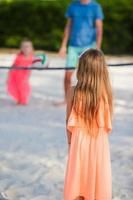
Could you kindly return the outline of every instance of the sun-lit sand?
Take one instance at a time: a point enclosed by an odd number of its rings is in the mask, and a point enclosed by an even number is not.
[[[59,107],[54,106],[53,103],[63,98],[63,71],[34,71],[31,78],[31,82],[33,89],[32,97],[29,106],[16,106],[6,92],[6,83],[7,71],[3,70],[0,70],[0,193],[10,200],[63,200],[63,182],[65,171],[67,156],[67,147],[65,131],[65,106]],[[114,90],[115,102],[114,130],[110,137],[111,154],[113,178],[113,200],[133,200],[133,194],[132,188],[133,182],[133,129],[133,67],[119,68],[110,68],[110,71]],[[10,65],[14,57],[14,54],[0,54],[0,65]],[[133,58],[109,57],[107,61],[111,63],[120,62],[129,62]],[[64,60],[59,59],[56,55],[52,57],[50,66],[64,66]]]

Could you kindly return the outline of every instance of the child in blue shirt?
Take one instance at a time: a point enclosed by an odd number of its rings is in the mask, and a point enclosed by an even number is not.
[[[66,67],[76,67],[78,60],[79,55],[85,51],[87,49],[92,48],[96,48],[100,49],[101,47],[102,40],[103,26],[103,22],[102,22],[104,17],[102,9],[100,5],[96,2],[92,0],[79,0],[70,4],[65,15],[67,19],[67,23],[65,28],[64,35],[61,47],[59,53],[60,57],[65,57],[67,52],[67,44],[68,46],[68,53],[67,58]],[[65,100],[66,98],[67,92],[71,85],[71,79],[73,72],[70,70],[66,70],[64,83],[65,95]]]

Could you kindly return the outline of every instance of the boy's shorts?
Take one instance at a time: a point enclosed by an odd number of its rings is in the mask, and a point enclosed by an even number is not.
[[[76,65],[77,66],[80,54],[84,52],[86,50],[92,48],[96,48],[96,42],[94,42],[94,43],[86,47],[76,47],[70,46],[68,47],[68,51],[66,65],[67,68],[71,67],[75,67],[76,69]]]

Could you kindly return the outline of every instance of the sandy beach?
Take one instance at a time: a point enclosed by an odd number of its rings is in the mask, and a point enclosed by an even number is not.
[[[0,193],[6,198],[10,200],[63,200],[63,183],[67,158],[67,145],[65,129],[65,106],[58,107],[54,106],[53,102],[62,100],[63,96],[63,71],[33,71],[31,78],[32,92],[32,96],[29,105],[25,106],[17,106],[8,95],[6,91],[6,86],[7,70],[0,70]],[[111,77],[114,90],[115,102],[115,113],[113,127],[113,131],[110,137],[111,158],[112,164],[113,186],[113,200],[133,200],[133,191],[132,187],[133,183],[133,105],[133,67],[116,67],[114,68],[110,68]],[[0,65],[10,66],[14,58],[15,54],[0,54]],[[58,58],[56,54],[55,55],[50,56],[50,66],[65,66],[65,61]],[[130,62],[133,58],[129,57],[108,57],[108,63]],[[75,74],[73,78],[73,84],[75,81]]]

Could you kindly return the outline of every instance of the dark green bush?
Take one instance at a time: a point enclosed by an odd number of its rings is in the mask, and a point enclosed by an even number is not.
[[[44,49],[49,50],[58,50],[61,42],[63,31],[65,25],[65,21],[64,14],[68,5],[72,1],[68,0],[56,0],[52,1],[34,0],[16,0],[7,2],[3,0],[4,1],[0,1],[0,47],[18,47],[20,40],[24,37],[29,37],[33,42],[35,47]],[[133,53],[133,40],[132,36],[133,24],[133,9],[131,0],[114,0],[116,1],[108,0],[109,1],[102,0],[98,0],[102,4],[105,15],[104,28],[104,35],[103,48],[106,53],[120,54],[123,53]]]

